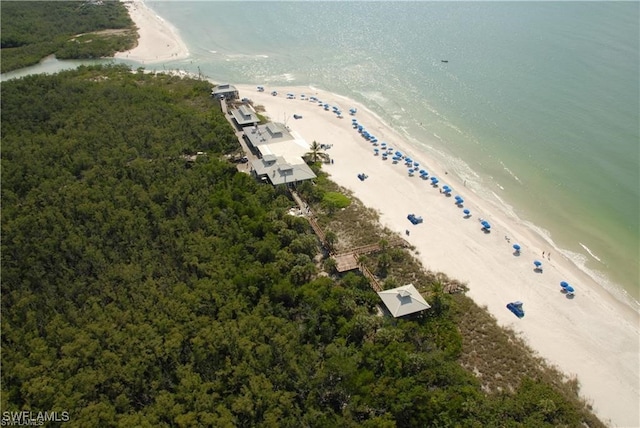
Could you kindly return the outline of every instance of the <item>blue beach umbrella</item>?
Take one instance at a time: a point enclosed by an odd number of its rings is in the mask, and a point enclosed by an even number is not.
[[[487,221],[483,221],[482,223],[481,221],[482,226],[486,229],[490,229],[491,227],[491,226]]]
[[[420,164],[419,163],[414,161],[414,167],[416,167],[416,168],[420,166]]]
[[[463,199],[459,197],[460,198],[456,198],[456,203],[457,205],[461,205],[465,202],[464,201]]]
[[[401,157],[402,157],[402,153],[400,151],[396,151],[395,154],[396,156]]]
[[[520,251],[521,247],[519,244],[514,244],[513,246],[514,250],[519,251]]]
[[[533,263],[536,267],[540,267],[542,264],[543,263],[537,260],[536,259]]]
[[[356,118],[352,118],[352,123],[357,123],[357,119]]]
[[[563,289],[565,290],[569,293],[571,293],[575,292],[575,290],[572,286],[568,285]]]
[[[570,285],[565,281],[561,281],[560,284],[560,286],[564,289],[565,289]]]
[[[468,209],[464,209],[463,212],[465,215],[470,215],[470,210]]]
[[[381,142],[381,146],[384,147],[386,147],[387,143],[385,142]]]

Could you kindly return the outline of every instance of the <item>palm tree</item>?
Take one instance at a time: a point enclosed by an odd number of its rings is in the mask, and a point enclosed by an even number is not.
[[[329,155],[321,150],[325,150],[314,140],[310,147],[310,151],[305,154],[305,157],[313,163],[317,162],[319,160],[325,161],[325,162],[329,160]]]

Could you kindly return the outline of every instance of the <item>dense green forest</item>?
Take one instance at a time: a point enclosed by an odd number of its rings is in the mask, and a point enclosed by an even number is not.
[[[120,1],[0,1],[1,10],[0,19],[2,31],[0,35],[1,73],[32,65],[52,54],[61,59],[86,59],[112,56],[115,52],[128,50],[136,44],[137,36],[132,22],[125,7]]]
[[[258,183],[225,160],[225,156],[240,147],[222,111],[211,101],[209,82],[135,72],[123,66],[84,67],[50,76],[31,76],[1,83],[2,135],[2,247],[2,296],[1,411],[68,411],[72,427],[140,426],[389,427],[508,427],[603,426],[589,411],[550,383],[527,375],[513,389],[490,394],[461,361],[465,347],[458,322],[473,311],[442,291],[441,283],[417,283],[434,308],[414,318],[397,320],[378,315],[379,300],[364,277],[356,274],[338,275],[328,266],[306,219],[287,214],[293,204],[286,190]],[[312,203],[335,189],[321,176],[316,185],[300,189]],[[387,286],[394,271],[412,263],[399,249],[386,260]],[[182,155],[205,152],[195,163],[187,163]],[[339,214],[323,213],[326,223]]]

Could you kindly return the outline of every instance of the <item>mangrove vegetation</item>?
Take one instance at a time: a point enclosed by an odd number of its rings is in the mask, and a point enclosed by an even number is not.
[[[404,320],[382,315],[379,299],[366,278],[356,272],[338,274],[305,218],[288,214],[294,203],[286,189],[258,183],[224,157],[240,149],[234,131],[210,95],[211,85],[205,81],[133,71],[124,66],[84,67],[49,76],[30,76],[1,83],[2,132],[1,247],[2,266],[1,411],[68,411],[70,427],[235,427],[556,427],[603,426],[577,396],[577,385],[537,360],[512,334],[498,328],[491,317],[464,295],[464,283],[450,288],[448,278],[423,270],[410,250],[384,244],[395,236],[377,225],[377,215],[327,179],[317,164],[318,179],[297,189],[313,209],[335,249],[380,242],[380,251],[360,260],[387,288],[413,282],[433,308]]]

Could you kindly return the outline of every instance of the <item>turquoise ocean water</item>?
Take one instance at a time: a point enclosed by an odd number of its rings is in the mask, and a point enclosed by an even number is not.
[[[413,146],[467,181],[467,185],[553,240],[557,246],[616,296],[637,308],[640,297],[640,184],[639,85],[640,5],[636,2],[270,2],[148,1],[150,7],[177,28],[192,53],[190,59],[146,67],[150,69],[183,69],[222,82],[273,85],[310,85],[358,100],[404,134]]]

